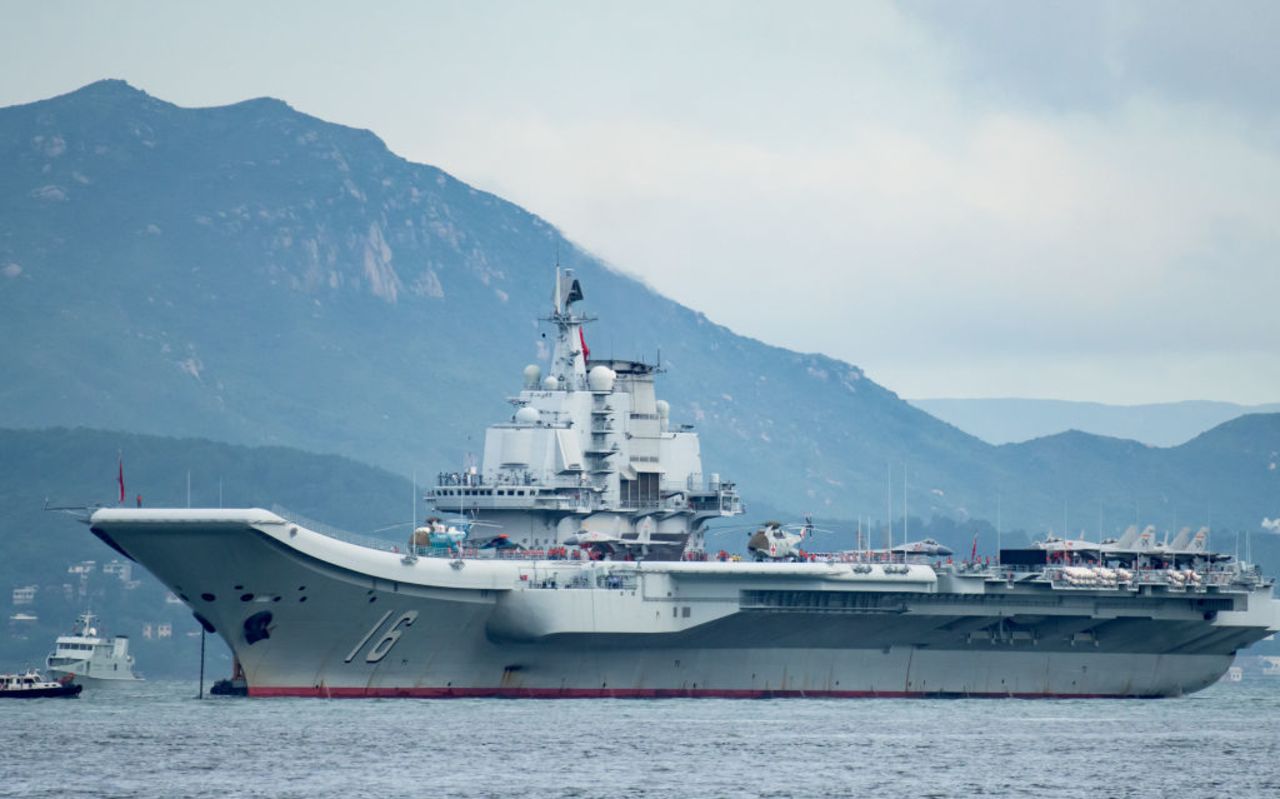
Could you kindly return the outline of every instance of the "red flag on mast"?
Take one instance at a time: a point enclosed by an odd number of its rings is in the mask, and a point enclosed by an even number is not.
[[[122,505],[125,500],[125,488],[123,468],[122,454],[118,454],[118,487],[119,491],[118,498],[118,503]]]
[[[584,362],[589,358],[590,351],[586,344],[583,329],[579,326],[579,331],[580,341]]]
[[[975,532],[972,545],[970,559],[971,562],[976,562],[977,547],[978,541],[978,533]]]

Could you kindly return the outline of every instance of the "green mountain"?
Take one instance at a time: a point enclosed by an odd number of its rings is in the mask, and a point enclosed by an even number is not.
[[[1278,516],[1280,496],[1280,414],[1252,414],[1233,419],[1177,447],[1159,448],[1119,439],[1106,438],[1074,431],[999,448],[1001,454],[1059,493],[1058,517],[1028,507],[1015,516],[1025,519],[1028,512],[1040,518],[1029,529],[1063,529],[1062,514],[1066,512],[1068,530],[1095,532],[1100,511],[1104,530],[1112,531],[1129,523],[1152,523],[1162,529],[1203,525],[1258,530],[1262,518]]]
[[[503,398],[517,389],[523,365],[547,357],[535,316],[546,311],[553,262],[579,270],[590,309],[604,320],[586,331],[598,355],[661,357],[673,419],[701,429],[706,468],[737,481],[750,506],[839,518],[885,517],[887,494],[917,517],[995,518],[1000,507],[1004,526],[1036,530],[1067,525],[1093,529],[1100,509],[1107,529],[1123,528],[1139,507],[1145,520],[1188,519],[1210,506],[1217,522],[1243,527],[1277,514],[1274,471],[1256,478],[1253,454],[1232,450],[1199,453],[1206,459],[1090,436],[1065,436],[996,448],[908,404],[849,364],[820,355],[791,352],[733,333],[580,250],[544,220],[495,196],[474,189],[434,167],[406,162],[370,133],[323,122],[268,98],[207,110],[178,108],[117,81],[102,81],[66,95],[0,112],[0,330],[9,346],[0,349],[0,424],[10,427],[82,426],[290,447],[351,457],[405,475],[455,469],[480,448],[483,427],[512,413]],[[1249,434],[1278,450],[1275,417],[1258,417]],[[1267,490],[1237,498],[1236,484]],[[779,312],[762,297],[760,313]]]

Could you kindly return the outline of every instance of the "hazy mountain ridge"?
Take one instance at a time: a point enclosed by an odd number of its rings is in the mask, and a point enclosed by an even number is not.
[[[1168,504],[1168,456],[1126,456],[1131,471],[1118,474],[1093,459],[1113,457],[1103,442],[995,447],[926,414],[865,377],[860,368],[820,355],[795,353],[738,335],[582,253],[539,217],[426,166],[395,157],[373,134],[323,122],[269,99],[216,108],[184,110],[117,82],[101,82],[56,99],[0,110],[0,161],[12,179],[0,184],[0,309],[11,346],[0,352],[0,369],[15,378],[0,386],[0,421],[9,426],[81,425],[341,453],[406,474],[458,468],[467,452],[479,452],[484,426],[511,414],[502,398],[518,389],[521,367],[547,353],[533,318],[546,312],[553,260],[580,271],[590,312],[602,318],[585,332],[595,355],[663,357],[660,393],[672,401],[674,422],[694,422],[701,429],[706,469],[738,481],[745,495],[779,508],[845,518],[885,513],[888,465],[898,508],[904,467],[911,514],[992,518],[1000,496],[1006,525],[1038,529],[1061,517],[1064,474],[1070,477],[1069,504],[1095,503],[1101,490],[1109,517],[1138,502],[1154,509]],[[1229,452],[1213,465],[1227,475],[1237,468]],[[1234,518],[1252,522],[1256,498]],[[1087,479],[1105,472],[1117,482]]]
[[[1133,439],[1154,446],[1176,446],[1222,423],[1248,413],[1280,413],[1280,402],[1254,406],[1201,400],[1137,405],[1125,405],[1046,399],[999,398],[957,399],[935,398],[907,400],[913,405],[989,443],[998,444],[1020,442],[1074,429],[1104,436]]]

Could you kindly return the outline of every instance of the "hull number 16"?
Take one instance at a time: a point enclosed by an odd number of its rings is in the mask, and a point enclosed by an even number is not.
[[[401,637],[404,628],[411,626],[418,616],[418,611],[411,610],[403,613],[386,629],[382,637],[370,648],[365,657],[365,661],[369,663],[376,663],[382,660],[390,651]],[[391,616],[393,612],[389,610],[376,622],[360,640],[346,657],[343,662],[351,663]]]

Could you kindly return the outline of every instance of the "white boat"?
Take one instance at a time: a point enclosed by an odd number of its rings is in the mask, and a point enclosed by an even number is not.
[[[74,676],[83,681],[121,682],[138,681],[142,679],[133,672],[134,658],[129,653],[129,639],[125,636],[106,637],[100,634],[94,624],[97,617],[87,611],[78,617],[76,629],[69,635],[59,636],[55,642],[55,649],[46,658],[46,667],[52,672]]]
[[[0,674],[0,698],[24,698],[70,697],[78,695],[84,687],[74,683],[68,678],[58,681],[47,680],[38,672],[29,668],[25,673],[15,674]]]

